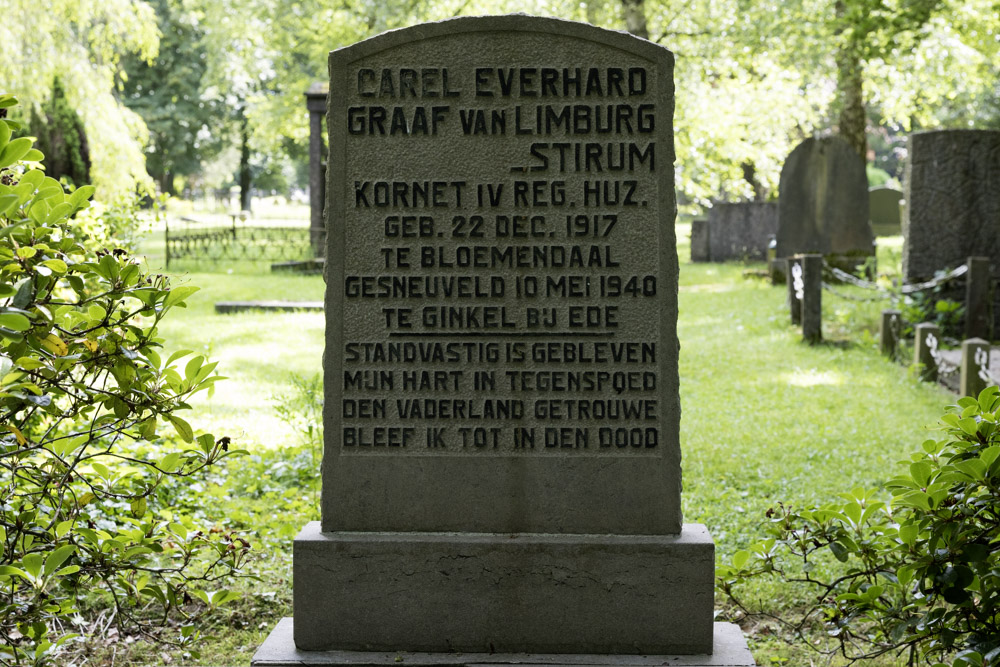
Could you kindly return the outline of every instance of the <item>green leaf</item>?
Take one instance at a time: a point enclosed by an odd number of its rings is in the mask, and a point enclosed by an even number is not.
[[[80,207],[92,197],[96,191],[95,186],[86,185],[79,188],[69,196],[68,201],[72,206],[74,210]]]
[[[37,579],[42,571],[44,560],[41,554],[36,553],[32,553],[24,556],[22,560],[25,569],[32,578]]]
[[[838,542],[830,542],[830,548],[834,555],[839,561],[844,562],[848,561],[849,554],[848,549],[843,545]]]
[[[19,200],[18,196],[14,194],[0,195],[0,215],[3,215],[16,206]]]
[[[46,558],[44,568],[44,574],[48,575],[54,572],[76,551],[76,545],[66,545],[56,549]]]
[[[179,417],[167,414],[166,417],[174,427],[178,434],[187,442],[193,442],[193,429],[186,421]]]
[[[157,465],[162,470],[169,473],[176,471],[181,458],[181,453],[174,452],[164,457]]]
[[[967,434],[971,436],[975,436],[977,432],[978,424],[974,418],[969,417],[958,420],[958,427]]]
[[[131,513],[134,518],[141,519],[146,513],[148,504],[145,497],[140,497],[132,500],[130,504]]]
[[[204,357],[199,355],[194,357],[190,360],[188,362],[185,367],[185,380],[192,381],[196,377],[204,361]]]
[[[0,577],[11,576],[19,576],[24,579],[29,581],[33,578],[28,573],[21,569],[13,566],[0,566]]]
[[[19,181],[20,185],[30,185],[32,190],[39,188],[45,177],[43,172],[38,169],[33,169],[28,171],[23,175],[21,177]]]
[[[18,313],[13,313],[8,312],[4,313],[0,313],[0,326],[13,331],[24,332],[31,328],[31,324],[27,317]]]
[[[191,353],[191,350],[178,350],[170,355],[166,363],[167,368],[176,360]]]
[[[1000,445],[994,445],[980,452],[980,458],[987,467],[990,467],[1000,456]]]
[[[0,122],[0,151],[4,148],[10,140],[11,132],[10,128],[8,127],[6,123]]]
[[[33,148],[26,153],[21,159],[26,162],[40,162],[44,160],[44,154],[40,151]]]
[[[200,289],[199,287],[193,286],[179,286],[171,289],[164,303],[164,307],[169,307],[180,303]]]
[[[926,487],[930,479],[933,469],[932,465],[929,461],[923,460],[910,463],[910,474],[920,487]]]
[[[64,536],[71,529],[73,525],[73,521],[67,520],[59,523],[56,527],[55,532],[57,537],[60,538]]]
[[[60,274],[64,274],[68,270],[68,266],[63,260],[55,259],[49,259],[40,263],[49,268],[54,272]]]
[[[46,224],[52,225],[70,215],[74,210],[71,204],[63,202],[53,207],[46,217]]]
[[[913,546],[919,533],[919,527],[915,524],[905,524],[900,526],[898,533],[899,532],[900,539],[909,546]]]
[[[91,465],[94,470],[98,473],[98,475],[106,479],[110,479],[112,476],[111,472],[109,468],[103,464],[95,461],[91,461]]]
[[[9,142],[0,153],[0,168],[8,167],[22,158],[32,148],[32,140],[26,137],[22,137]]]
[[[989,547],[985,545],[976,543],[971,543],[964,546],[962,550],[962,557],[967,562],[980,562],[985,561],[989,558],[991,551]]]

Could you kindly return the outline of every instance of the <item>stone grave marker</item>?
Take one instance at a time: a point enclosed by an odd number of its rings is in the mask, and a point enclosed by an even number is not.
[[[708,212],[710,260],[714,262],[737,260],[766,260],[769,240],[776,234],[778,226],[778,204],[774,202],[740,202],[736,203],[716,203]]]
[[[692,262],[706,262],[711,261],[710,250],[709,225],[707,219],[693,219],[691,223],[690,240],[690,258]]]
[[[993,281],[1000,279],[1000,131],[974,130],[945,130],[913,133],[909,141],[909,165],[905,187],[907,205],[903,220],[903,271],[906,282],[914,283],[932,279],[936,271],[950,269],[965,263],[970,255],[989,258]],[[993,332],[1000,331],[1000,289],[995,291]],[[960,289],[953,292],[944,292],[941,297],[962,301],[964,296]]]
[[[895,188],[885,187],[876,187],[869,190],[869,216],[873,232],[877,236],[892,236],[901,234],[901,213],[903,193]]]
[[[738,627],[713,623],[714,545],[704,526],[684,524],[681,517],[673,119],[673,56],[667,49],[628,35],[565,21],[518,16],[459,18],[393,31],[330,53],[327,285],[322,520],[305,526],[294,543],[294,620],[284,619],[255,657],[255,664],[458,664],[523,662],[525,653],[558,653],[562,664],[600,664],[610,654],[639,654],[686,655],[684,665],[752,665]]]
[[[779,207],[777,241],[777,256],[782,259],[797,254],[815,253],[823,255],[826,261],[839,267],[853,270],[874,254],[874,238],[869,220],[869,198],[864,162],[843,138],[836,136],[806,139],[792,151],[782,168],[779,185]]]

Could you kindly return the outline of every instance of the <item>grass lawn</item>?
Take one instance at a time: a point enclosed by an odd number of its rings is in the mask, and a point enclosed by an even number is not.
[[[765,510],[779,501],[796,504],[832,501],[837,493],[859,486],[872,487],[894,474],[895,463],[920,446],[943,409],[955,397],[939,387],[917,383],[906,369],[880,358],[872,338],[863,334],[877,308],[869,304],[856,311],[862,323],[851,323],[855,307],[824,295],[827,343],[811,347],[800,342],[800,334],[789,325],[784,288],[744,275],[744,264],[689,264],[686,225],[678,225],[681,263],[679,320],[684,500],[685,520],[706,524],[716,540],[720,560],[758,538]],[[202,287],[186,311],[166,320],[161,331],[169,347],[207,351],[229,381],[220,383],[214,397],[202,397],[188,421],[218,435],[228,434],[252,455],[232,462],[213,488],[205,489],[217,516],[250,533],[258,550],[252,572],[261,579],[238,583],[245,597],[215,619],[200,659],[121,646],[117,659],[144,664],[169,659],[172,664],[247,665],[254,650],[281,616],[291,615],[291,538],[305,522],[316,518],[317,439],[304,446],[301,428],[291,428],[277,413],[297,393],[291,376],[312,377],[321,371],[323,315],[307,313],[216,315],[212,306],[216,300],[322,298],[322,278],[279,276],[239,266],[220,273],[192,273],[182,278]],[[750,639],[758,664],[827,664],[806,649],[786,646],[758,627]],[[778,586],[763,585],[754,594],[792,605],[793,594]],[[296,406],[316,418],[315,395],[300,395]],[[156,244],[148,244],[151,266],[157,261]],[[891,264],[894,239],[882,251]],[[856,340],[837,340],[851,330]]]

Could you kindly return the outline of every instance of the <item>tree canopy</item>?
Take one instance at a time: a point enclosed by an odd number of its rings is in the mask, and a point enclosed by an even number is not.
[[[0,87],[18,91],[31,104],[46,99],[56,70],[66,71],[68,99],[82,115],[93,146],[94,178],[103,191],[121,189],[142,179],[141,148],[149,140],[149,172],[166,186],[166,173],[193,174],[223,138],[236,146],[244,135],[249,162],[272,173],[282,161],[303,159],[309,126],[302,95],[315,81],[325,81],[327,52],[389,29],[455,16],[516,11],[580,20],[615,29],[629,29],[671,49],[677,55],[677,177],[682,203],[698,208],[718,199],[760,198],[775,194],[781,165],[795,144],[814,133],[841,132],[864,154],[866,128],[897,132],[938,126],[987,127],[1000,124],[1000,3],[994,0],[692,0],[681,4],[659,0],[360,0],[276,2],[261,0],[82,0],[44,0],[40,3],[13,0],[0,30],[4,44],[13,44],[10,66],[0,72]],[[125,71],[120,98],[142,113],[145,123],[115,98],[115,81]],[[164,33],[160,58],[145,70],[142,61],[156,57],[158,27]]]
[[[142,119],[121,104],[115,93],[121,71],[121,59],[127,53],[149,59],[156,58],[159,38],[154,8],[141,0],[7,0],[0,10],[0,41],[3,45],[3,65],[0,69],[0,92],[16,93],[25,109],[40,105],[50,97],[55,77],[61,75],[68,102],[82,117],[91,146],[92,180],[103,198],[134,191],[136,184],[148,183],[142,149],[148,136]]]

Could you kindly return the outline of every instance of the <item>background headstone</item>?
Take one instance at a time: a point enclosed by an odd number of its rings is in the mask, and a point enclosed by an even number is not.
[[[714,546],[705,528],[681,521],[677,317],[676,205],[673,186],[673,57],[667,49],[628,35],[561,20],[510,16],[465,18],[393,31],[330,53],[328,231],[322,521],[309,524],[294,541],[294,640],[298,649],[371,651],[390,661],[395,651],[597,654],[708,654],[713,646]]]
[[[782,168],[779,186],[779,224],[777,236],[777,254],[779,258],[808,253],[822,254],[828,262],[853,269],[874,254],[874,238],[869,221],[869,200],[864,161],[845,140],[837,136],[807,139],[792,151]]]
[[[739,203],[715,203],[708,213],[710,261],[717,262],[736,260],[766,260],[769,240],[777,233],[778,223],[778,204],[774,202],[743,202]]]
[[[933,278],[936,271],[950,269],[965,263],[969,256],[982,256],[991,259],[993,281],[1000,279],[1000,131],[972,130],[947,130],[914,133],[909,140],[909,164],[905,185],[906,209],[903,220],[903,271],[906,282],[919,282]],[[1000,331],[1000,290],[994,290],[994,332]],[[964,292],[959,290],[954,293],[944,293],[942,297],[962,301]]]
[[[704,219],[693,219],[691,223],[690,243],[691,259],[692,262],[706,262],[711,261],[710,254],[710,249],[709,228],[708,221]]]
[[[873,233],[877,236],[893,236],[901,234],[902,203],[903,193],[895,188],[885,187],[877,187],[869,190],[869,214]]]

